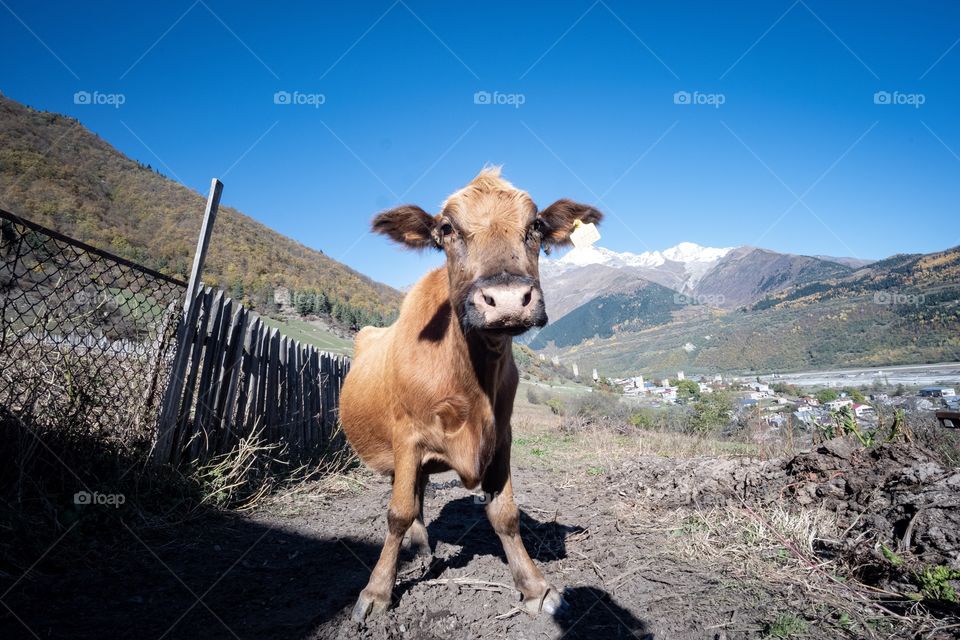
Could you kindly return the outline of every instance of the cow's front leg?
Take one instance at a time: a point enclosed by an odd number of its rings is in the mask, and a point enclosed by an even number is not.
[[[411,547],[417,555],[428,556],[432,554],[429,543],[429,536],[425,525],[423,513],[426,487],[429,481],[429,477],[422,469],[418,472],[417,483],[416,502],[417,515],[409,530]]]
[[[514,581],[523,598],[522,607],[530,613],[535,615],[541,611],[554,615],[566,606],[560,592],[550,585],[528,555],[520,536],[519,527],[519,510],[515,503],[512,491],[512,482],[509,467],[509,443],[497,452],[482,482],[482,487],[487,499],[486,514],[503,546]]]
[[[388,531],[380,557],[366,586],[362,591],[354,608],[352,616],[354,621],[361,622],[369,616],[381,613],[389,606],[396,578],[398,556],[404,535],[417,516],[418,512],[418,495],[417,484],[420,461],[415,449],[412,447],[395,450],[395,457],[393,487],[387,515]]]

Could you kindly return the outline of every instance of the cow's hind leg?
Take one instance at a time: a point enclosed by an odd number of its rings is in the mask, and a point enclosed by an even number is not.
[[[418,472],[417,483],[417,515],[409,530],[411,547],[417,555],[430,556],[431,552],[427,530],[425,525],[423,512],[424,508],[425,490],[429,480],[429,476],[422,469]]]
[[[353,610],[352,618],[359,623],[369,616],[376,615],[384,611],[390,604],[393,587],[396,580],[398,555],[405,534],[418,515],[418,491],[417,484],[419,468],[419,460],[413,450],[397,450],[395,454],[394,478],[392,493],[387,515],[388,531],[379,560],[372,572],[367,586],[363,589]]]
[[[544,611],[552,615],[558,613],[565,607],[565,603],[559,592],[547,582],[542,573],[532,561],[524,546],[519,533],[519,510],[515,503],[512,492],[512,483],[509,467],[509,447],[502,447],[495,456],[482,482],[482,487],[487,500],[486,513],[503,546],[514,581],[523,598],[522,607],[530,613],[535,614]]]

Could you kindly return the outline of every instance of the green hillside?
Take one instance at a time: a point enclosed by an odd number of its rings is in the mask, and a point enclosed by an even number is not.
[[[675,291],[654,283],[648,283],[631,292],[612,294],[596,298],[565,315],[555,322],[548,324],[530,343],[531,348],[540,349],[552,344],[557,347],[567,347],[595,337],[608,338],[616,333],[636,331],[671,322],[673,312],[684,307],[679,302]]]
[[[103,248],[173,276],[185,278],[188,274],[204,207],[204,197],[125,156],[70,117],[34,110],[0,95],[0,207],[88,243]],[[397,311],[402,294],[363,275],[324,255],[272,230],[230,207],[221,207],[203,276],[207,283],[226,289],[231,295],[260,310],[270,310],[275,286],[285,286],[292,290],[322,292],[331,312],[336,308],[340,321],[352,326],[382,322]]]

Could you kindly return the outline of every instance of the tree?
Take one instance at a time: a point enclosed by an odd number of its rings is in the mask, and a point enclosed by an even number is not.
[[[684,401],[692,399],[696,400],[700,398],[700,391],[699,384],[692,380],[686,379],[680,380],[670,380],[671,385],[677,387],[677,398]]]
[[[693,412],[690,421],[690,429],[700,434],[707,434],[715,432],[729,424],[733,416],[734,408],[732,400],[727,393],[719,391],[709,394],[705,394],[692,405]]]
[[[313,297],[311,291],[307,290],[308,291],[300,291],[292,294],[294,299],[294,307],[299,315],[304,316],[309,315],[313,309]]]
[[[325,314],[329,312],[329,306],[327,296],[322,291],[315,293],[312,303],[312,312],[316,315]]]
[[[234,281],[231,287],[230,297],[236,301],[240,303],[243,299],[245,291],[243,282],[238,278],[234,280]]]
[[[857,403],[864,403],[866,400],[864,395],[859,389],[851,387],[847,387],[842,390],[846,392],[850,399]]]
[[[823,404],[836,400],[839,397],[837,391],[830,389],[822,389],[816,392],[815,396],[818,401]]]

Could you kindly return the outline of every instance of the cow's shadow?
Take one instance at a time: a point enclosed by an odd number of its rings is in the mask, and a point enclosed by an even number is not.
[[[431,573],[439,573],[445,570],[463,568],[478,556],[492,555],[506,562],[506,558],[500,541],[487,519],[483,504],[479,497],[471,495],[450,501],[444,505],[437,517],[428,522],[427,527],[432,549],[441,543],[459,547],[459,552],[449,558],[434,560]],[[582,531],[582,527],[560,523],[553,519],[540,521],[533,517],[520,508],[520,533],[530,557],[536,562],[549,562],[566,558],[567,554],[565,540],[568,535]]]
[[[440,577],[446,570],[463,568],[479,556],[494,556],[506,564],[506,558],[500,541],[486,517],[483,506],[476,496],[468,496],[448,502],[428,524],[431,548],[436,550],[440,542],[460,549],[450,557],[424,560],[428,564],[425,570],[401,581],[395,589],[396,600],[422,580]],[[561,614],[553,618],[561,637],[568,638],[595,638],[599,637],[654,638],[647,624],[621,605],[605,590],[591,586],[566,587],[563,594],[568,606]],[[565,559],[567,555],[566,536],[583,531],[583,527],[559,523],[554,518],[538,520],[520,508],[521,537],[528,552],[535,562],[542,563]],[[403,561],[416,561],[412,551],[405,548],[402,557]]]

